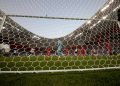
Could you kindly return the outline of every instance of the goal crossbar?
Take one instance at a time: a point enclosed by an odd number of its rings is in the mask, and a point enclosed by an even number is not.
[[[116,22],[118,20],[105,19],[101,19],[87,18],[79,18],[65,17],[57,17],[43,16],[37,16],[23,15],[7,15],[5,16],[14,17],[18,17],[31,18],[36,18],[49,19],[54,19],[67,20],[95,20],[99,21],[99,20],[112,21]]]

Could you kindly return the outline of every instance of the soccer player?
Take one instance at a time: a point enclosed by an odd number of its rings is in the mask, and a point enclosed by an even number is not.
[[[61,56],[63,55],[62,48],[63,50],[63,45],[61,41],[59,40],[58,39],[57,46],[57,53],[60,57]]]
[[[35,49],[33,48],[31,48],[29,56],[34,55],[35,51]]]
[[[77,56],[78,52],[78,51],[77,47],[74,52],[74,55]]]
[[[107,42],[106,44],[107,54],[110,55],[111,55],[112,51],[112,47],[110,43],[111,42]]]
[[[81,51],[78,47],[78,54],[80,57]]]
[[[70,55],[69,54],[69,49],[67,48],[66,47],[65,52],[66,56]]]
[[[0,48],[1,48],[4,55],[9,56],[10,52],[11,48],[10,50],[10,45],[8,44],[2,43],[1,45],[0,43]]]
[[[51,49],[49,47],[47,50],[47,55],[50,56],[51,54]]]
[[[86,51],[84,47],[82,47],[81,52],[81,53],[84,57],[86,55]]]
[[[17,49],[15,47],[13,50],[13,55],[16,56],[17,54]]]

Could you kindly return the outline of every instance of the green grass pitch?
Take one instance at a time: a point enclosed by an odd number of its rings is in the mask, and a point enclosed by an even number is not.
[[[120,55],[115,56],[115,55],[111,56],[64,56],[60,57],[56,56],[49,56],[51,57],[45,56],[39,56],[23,57],[0,57],[0,71],[28,71],[45,70],[58,70],[75,69],[81,69],[96,68],[113,67],[119,67],[120,65]]]
[[[13,74],[0,74],[0,86],[120,86],[120,70],[102,70],[98,71],[91,71],[75,72],[69,72],[53,73],[41,73],[35,74],[37,73],[27,74],[17,74],[19,73]]]
[[[11,74],[6,73],[4,74],[0,73],[0,86],[120,86],[120,69],[113,69],[109,70],[102,70],[92,71],[74,72],[59,72],[55,73],[51,72],[47,73],[34,73],[24,74],[19,73]],[[51,70],[57,70],[76,69],[84,69],[95,68],[114,67],[119,67],[120,65],[120,55],[116,55],[118,56],[84,56],[86,57],[81,56],[77,57],[78,56],[62,56],[64,57],[52,56],[49,57],[45,56],[40,56],[22,57],[0,57],[0,71],[32,71]]]

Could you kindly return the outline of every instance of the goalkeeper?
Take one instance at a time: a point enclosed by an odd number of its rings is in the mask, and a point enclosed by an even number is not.
[[[58,39],[57,46],[57,55],[62,56],[63,55],[62,48],[63,50],[63,45],[61,41],[59,40]]]

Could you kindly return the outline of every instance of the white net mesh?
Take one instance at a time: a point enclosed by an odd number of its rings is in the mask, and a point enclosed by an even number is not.
[[[53,14],[49,15],[53,17],[34,15],[36,16],[28,16],[28,14],[20,15],[16,13],[11,13],[11,15],[7,15],[7,17],[1,10],[0,15],[0,22],[1,26],[0,41],[1,45],[3,46],[7,45],[7,48],[5,48],[1,47],[1,54],[4,56],[8,56],[11,58],[3,57],[5,58],[0,58],[0,71],[30,71],[34,71],[38,70],[43,72],[48,71],[46,72],[53,71],[71,71],[76,70],[74,71],[81,70],[101,69],[114,68],[119,68],[120,66],[120,30],[117,19],[117,11],[120,7],[120,1],[118,0],[108,0],[100,10],[91,18],[85,17],[84,16],[80,18],[78,16],[74,16],[73,18],[74,12],[68,17],[67,13],[65,13],[66,15],[57,16]],[[85,21],[85,23],[75,31],[68,35],[60,38],[52,39],[41,37],[30,32],[11,19],[10,16],[19,17],[41,18],[52,19],[59,19],[74,20]],[[10,48],[10,52],[6,52],[5,53],[6,49],[9,50]],[[99,2],[103,0],[98,0],[95,2]],[[13,57],[15,56],[20,56],[18,57]],[[86,5],[88,4],[86,1]],[[3,50],[5,50],[4,52],[3,54]],[[90,2],[90,0],[87,1]],[[32,9],[34,8],[29,8]],[[90,10],[92,9],[87,9]]]

